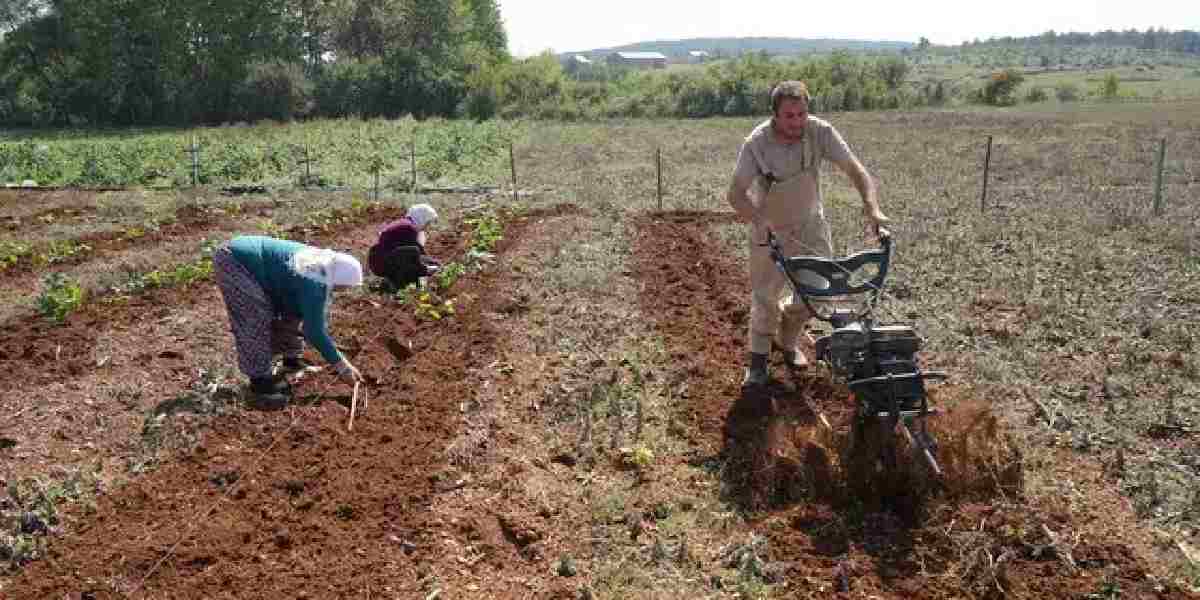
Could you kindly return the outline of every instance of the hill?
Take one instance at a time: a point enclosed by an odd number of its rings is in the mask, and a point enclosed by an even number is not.
[[[840,49],[856,51],[896,51],[916,46],[913,42],[836,39],[821,39],[770,37],[742,37],[738,38],[693,38],[678,40],[666,40],[646,41],[606,48],[602,48],[562,53],[568,55],[581,54],[591,56],[600,56],[617,51],[644,52],[661,52],[669,58],[685,58],[690,50],[704,50],[716,55],[733,56],[748,52],[764,51],[772,55],[794,55],[827,52]]]

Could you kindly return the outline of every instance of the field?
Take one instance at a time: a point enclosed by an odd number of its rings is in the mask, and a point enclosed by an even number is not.
[[[497,163],[487,159],[513,136],[511,127],[497,120],[481,124],[433,119],[420,122],[410,118],[397,120],[325,120],[289,125],[265,121],[252,125],[241,123],[193,129],[154,128],[143,130],[64,130],[49,134],[37,130],[0,132],[0,184],[16,185],[28,181],[43,186],[177,188],[198,184],[215,187],[282,186],[374,189],[379,174],[379,187],[409,189],[414,165],[419,175],[418,185],[438,183],[446,175],[493,181],[497,175],[486,167]]]
[[[365,255],[381,223],[400,214],[411,195],[282,188],[265,194],[224,195],[216,185],[186,191],[0,191],[0,287],[4,305],[0,365],[9,378],[1,399],[0,598],[100,598],[1196,598],[1200,593],[1200,246],[1200,108],[1180,103],[1167,118],[1147,104],[1077,115],[1029,111],[848,113],[829,116],[877,179],[899,244],[881,317],[914,324],[926,339],[923,362],[952,375],[933,398],[949,412],[935,423],[948,476],[940,485],[915,464],[877,474],[850,447],[848,391],[817,370],[792,378],[777,363],[764,390],[741,390],[748,308],[746,232],[722,201],[738,145],[755,120],[621,121],[598,124],[525,123],[513,129],[520,194],[421,194],[445,215],[431,240],[432,253],[464,267],[421,298],[386,295],[371,286],[337,295],[331,314],[332,336],[366,375],[352,432],[346,426],[354,391],[325,371],[303,378],[286,410],[260,413],[244,404],[224,308],[204,257],[214,242],[241,232],[268,232]],[[823,180],[838,253],[863,248],[857,198],[845,177],[829,171]],[[507,185],[507,148],[501,135],[473,161],[439,173],[439,182]],[[1167,140],[1162,215],[1153,214],[1154,153]],[[980,200],[985,142],[993,138],[986,206]],[[662,148],[663,210],[659,210],[654,154]],[[819,426],[814,408],[831,418],[832,432]]]
[[[1117,77],[1120,100],[1161,101],[1195,101],[1200,95],[1200,61],[1189,60],[1179,65],[1138,65],[1090,68],[1081,66],[1065,65],[1042,68],[1013,66],[1024,74],[1024,82],[1015,90],[1015,97],[1025,104],[1028,92],[1035,88],[1042,88],[1049,98],[1033,105],[1059,105],[1054,91],[1061,86],[1073,87],[1081,100],[1090,96],[1100,98],[1104,80],[1111,75]],[[909,76],[910,81],[919,83],[928,79],[945,81],[956,86],[978,87],[993,73],[1002,69],[998,67],[984,68],[963,64],[927,64],[914,67]],[[1073,101],[1066,103],[1065,110],[1072,110],[1090,104]]]

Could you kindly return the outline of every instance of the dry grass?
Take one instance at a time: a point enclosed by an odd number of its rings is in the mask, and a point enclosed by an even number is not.
[[[1059,451],[1099,465],[1123,457],[1124,471],[1106,484],[1124,492],[1143,515],[1141,526],[1168,539],[1192,539],[1200,526],[1194,506],[1200,471],[1195,458],[1200,420],[1196,321],[1200,313],[1200,253],[1194,228],[1200,223],[1200,207],[1190,201],[1200,180],[1200,111],[1191,106],[1120,106],[1106,112],[1052,115],[1027,112],[945,112],[841,114],[829,116],[880,183],[884,209],[894,220],[899,249],[882,315],[886,320],[913,323],[928,340],[926,358],[952,374],[951,388],[989,404],[981,417],[943,424],[949,466],[965,489],[1010,489],[1013,464],[1024,465],[1025,495],[1032,500],[1057,494]],[[535,140],[518,146],[518,159],[530,187],[554,187],[562,197],[603,215],[656,208],[655,149],[663,148],[666,209],[724,210],[724,192],[740,140],[756,121],[719,119],[700,122],[627,122],[608,125],[546,125]],[[858,199],[845,177],[831,171],[825,174],[826,203],[839,251],[861,249]],[[1159,139],[1168,139],[1165,215],[1152,215],[1153,155]],[[987,210],[980,210],[980,183],[986,136],[994,136]],[[735,257],[746,254],[741,227],[717,227],[717,238]],[[997,446],[972,454],[980,460],[955,462],[960,439],[975,447],[981,432]],[[1161,557],[1182,570],[1182,555],[1162,545]],[[584,272],[563,277],[602,282],[608,275]],[[945,397],[942,404],[955,409],[957,397]]]

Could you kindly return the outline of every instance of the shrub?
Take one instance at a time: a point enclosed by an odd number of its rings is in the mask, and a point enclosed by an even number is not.
[[[281,121],[288,121],[298,116],[304,116],[308,111],[313,92],[313,87],[304,74],[303,69],[299,64],[275,60],[251,65],[247,76],[240,87],[239,94],[241,112],[247,120],[271,119]]]
[[[490,119],[496,115],[499,105],[498,98],[493,90],[488,89],[484,90],[474,90],[469,92],[464,102],[463,112],[470,118],[479,121]]]
[[[1114,73],[1109,73],[1105,78],[1101,86],[1101,96],[1106,99],[1115,99],[1119,94],[1119,81]]]
[[[936,106],[944,105],[948,97],[946,87],[944,81],[938,81],[934,83],[927,83],[924,89],[925,102],[930,105]]]
[[[1049,96],[1045,88],[1039,87],[1033,87],[1028,90],[1025,97],[1025,101],[1031,103],[1036,103],[1046,101]]]
[[[364,61],[341,61],[328,65],[317,80],[314,88],[315,110],[320,115],[330,117],[342,117],[353,116],[372,117],[384,114],[380,100],[386,87],[386,71],[380,59],[371,59]]]
[[[986,104],[997,106],[1009,106],[1016,103],[1013,93],[1024,79],[1023,75],[1015,69],[1007,69],[992,74],[988,81],[980,91],[979,99]]]
[[[1055,89],[1055,94],[1057,99],[1061,102],[1072,102],[1078,100],[1080,96],[1080,90],[1077,85],[1069,83],[1059,84]]]
[[[888,88],[893,90],[899,87],[903,82],[907,76],[911,68],[909,64],[904,58],[896,57],[891,57],[879,61],[876,66],[878,72],[878,76],[885,82]]]

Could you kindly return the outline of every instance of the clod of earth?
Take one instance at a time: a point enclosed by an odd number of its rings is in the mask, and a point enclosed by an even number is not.
[[[406,343],[402,342],[396,337],[387,337],[384,342],[386,347],[389,352],[395,359],[397,363],[401,363],[412,357],[414,353],[411,347],[411,342]]]

